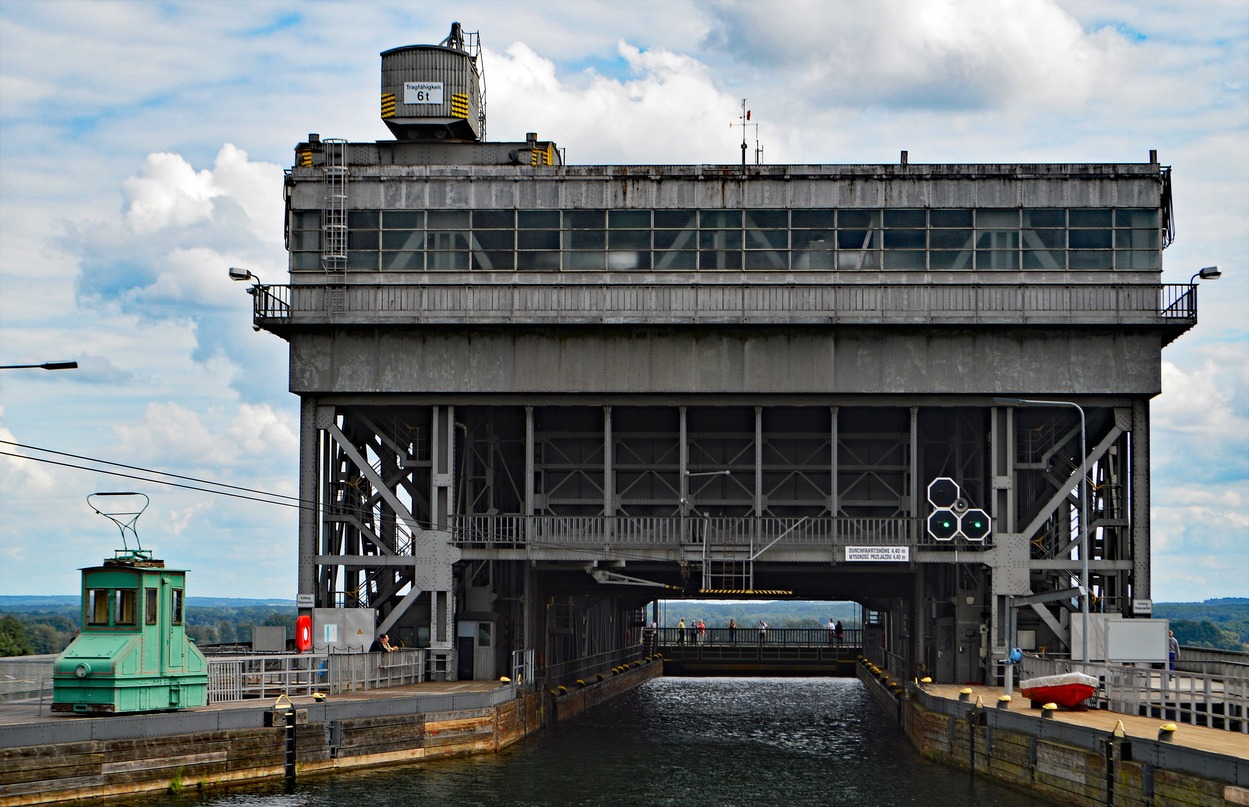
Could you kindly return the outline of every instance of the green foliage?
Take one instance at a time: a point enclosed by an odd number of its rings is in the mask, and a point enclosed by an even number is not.
[[[661,625],[674,628],[682,617],[687,621],[701,619],[711,628],[727,628],[730,618],[735,619],[739,628],[753,628],[761,618],[772,628],[825,628],[830,618],[841,620],[846,628],[857,627],[860,607],[852,602],[766,601],[730,602],[699,600],[669,600],[660,604]]]
[[[34,654],[35,650],[25,626],[20,620],[10,615],[0,616],[0,656],[20,656]]]
[[[1198,603],[1154,603],[1152,616],[1170,620],[1172,629],[1181,645],[1245,652],[1249,652],[1249,598],[1220,598]]]

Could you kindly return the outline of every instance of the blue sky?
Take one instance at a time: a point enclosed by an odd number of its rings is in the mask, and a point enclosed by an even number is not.
[[[1178,238],[1164,254],[1163,282],[1185,282],[1199,267],[1218,264],[1225,276],[1200,291],[1200,324],[1163,351],[1164,392],[1152,403],[1153,598],[1162,602],[1249,595],[1249,6],[1241,2],[1133,2],[1129,0],[881,0],[877,2],[547,2],[540,8],[520,2],[138,2],[0,2],[0,364],[76,359],[77,372],[5,371],[0,380],[0,440],[284,494],[295,494],[298,403],[288,392],[285,342],[250,328],[249,298],[225,276],[227,266],[248,266],[267,282],[283,282],[282,173],[307,132],[359,141],[390,138],[376,109],[381,50],[445,38],[454,14],[485,46],[490,139],[517,140],[530,130],[557,141],[572,163],[732,163],[739,159],[740,130],[728,128],[747,98],[767,163],[892,163],[907,149],[912,162],[1145,162],[1151,148],[1173,169]],[[138,489],[153,499],[139,525],[139,537],[173,565],[193,570],[193,595],[294,597],[296,518],[284,508],[125,480],[11,456],[37,453],[0,444],[0,594],[76,593],[79,567],[96,563],[117,545],[117,529],[89,510],[85,496],[96,490]]]

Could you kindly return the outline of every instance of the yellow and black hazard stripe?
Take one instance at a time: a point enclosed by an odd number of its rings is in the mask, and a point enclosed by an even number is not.
[[[311,148],[301,148],[296,150],[296,159],[295,163],[297,167],[311,167],[313,164],[313,152]]]
[[[700,589],[699,594],[730,595],[749,595],[758,596],[762,595],[773,596],[790,596],[794,592],[790,590],[765,590],[743,589]]]
[[[469,111],[469,103],[467,94],[456,93],[451,95],[451,111],[452,117],[467,119]]]
[[[394,93],[383,93],[381,97],[381,117],[386,118],[393,117],[396,113],[396,97]]]

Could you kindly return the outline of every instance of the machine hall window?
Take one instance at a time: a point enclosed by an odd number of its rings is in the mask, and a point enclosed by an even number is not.
[[[110,589],[88,589],[86,600],[86,625],[108,625],[110,612]]]
[[[114,613],[114,625],[131,626],[137,624],[137,590],[126,588],[115,590],[114,595],[115,608]]]
[[[157,624],[158,618],[158,588],[148,587],[144,589],[145,594],[144,619],[146,625],[152,625]]]
[[[184,620],[184,589],[180,588],[171,588],[171,616],[170,623],[173,625],[182,625]]]

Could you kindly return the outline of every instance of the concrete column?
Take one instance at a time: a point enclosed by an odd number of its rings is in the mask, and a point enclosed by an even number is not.
[[[1150,423],[1149,400],[1139,399],[1133,402],[1131,430],[1131,471],[1128,483],[1132,502],[1131,511],[1132,578],[1131,595],[1132,599],[1152,599],[1152,587],[1150,557],[1151,548],[1150,513]]]
[[[317,404],[315,398],[302,396],[300,408],[299,457],[299,483],[298,494],[302,504],[298,518],[298,594],[313,595],[317,594],[315,558],[317,549],[321,509],[314,504],[321,501],[319,466],[319,447],[320,433],[316,425]],[[317,605],[328,605],[319,601]]]

